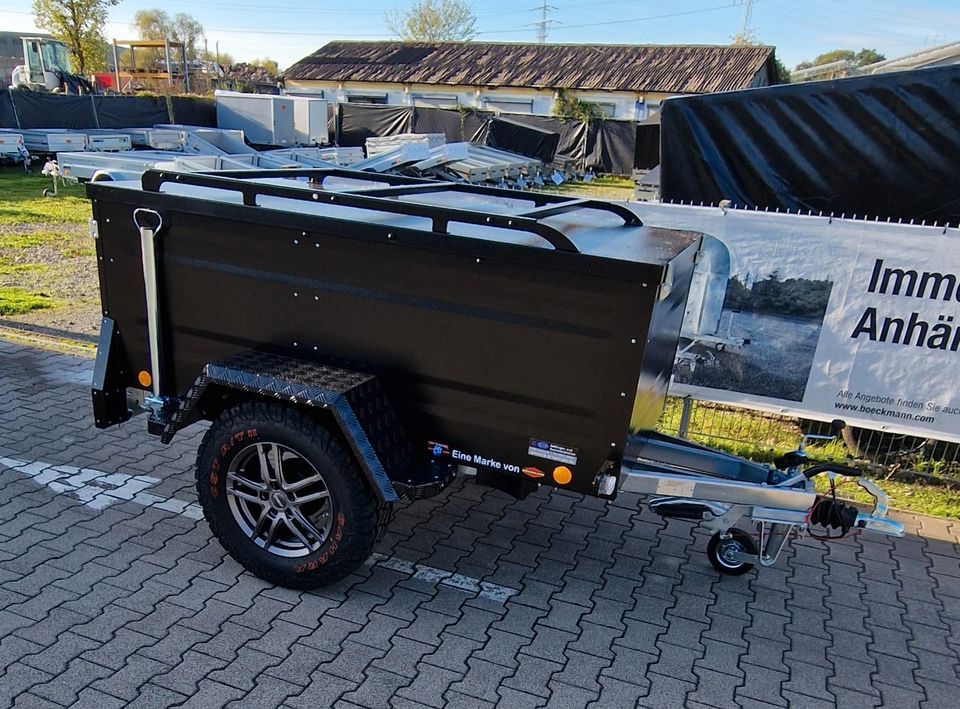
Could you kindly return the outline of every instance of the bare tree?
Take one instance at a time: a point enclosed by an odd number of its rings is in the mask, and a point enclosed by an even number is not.
[[[385,13],[385,21],[391,32],[407,41],[423,41],[427,42],[450,41],[468,41],[476,35],[476,17],[468,3],[463,0],[419,0],[405,10],[396,8]]]

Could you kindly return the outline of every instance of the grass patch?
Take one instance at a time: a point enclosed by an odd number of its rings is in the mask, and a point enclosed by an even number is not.
[[[33,293],[20,288],[0,286],[0,316],[19,315],[35,310],[49,308],[53,306],[52,298],[43,294]]]
[[[0,224],[47,223],[84,223],[90,218],[91,212],[89,200],[85,196],[84,188],[79,185],[68,184],[59,188],[59,197],[42,197],[43,190],[51,188],[53,182],[50,178],[38,175],[27,175],[17,168],[0,169]]]
[[[96,250],[93,248],[83,248],[71,247],[73,248],[68,248],[63,251],[63,255],[65,258],[69,258],[92,257],[96,255]]]
[[[66,238],[64,234],[60,232],[50,231],[39,231],[31,233],[0,235],[0,249],[25,249],[39,246]]]
[[[580,197],[613,200],[628,200],[634,195],[634,184],[631,178],[606,175],[597,177],[588,183],[577,181],[565,182],[558,186],[553,184],[548,178],[543,191]]]
[[[0,259],[0,276],[16,275],[28,272],[43,272],[48,270],[48,266],[44,264],[36,264],[32,263],[24,264],[17,264],[6,262]]]
[[[944,517],[960,518],[960,490],[946,488],[936,485],[928,485],[921,483],[905,483],[897,481],[871,478],[890,498],[889,502],[891,506],[920,513]],[[843,497],[871,505],[874,500],[866,491],[854,484],[847,484],[837,489],[838,497]],[[818,492],[827,492],[829,482],[824,478],[816,478]]]

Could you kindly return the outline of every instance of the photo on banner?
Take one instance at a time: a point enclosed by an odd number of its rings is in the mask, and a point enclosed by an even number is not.
[[[670,393],[822,420],[841,418],[855,426],[960,441],[960,232],[956,229],[815,216],[648,203],[631,205],[648,225],[696,230],[705,234],[704,254],[698,264],[687,307]]]

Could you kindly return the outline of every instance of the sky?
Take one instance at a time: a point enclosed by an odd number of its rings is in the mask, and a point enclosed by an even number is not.
[[[216,44],[239,61],[270,56],[284,68],[334,39],[372,40],[392,38],[383,15],[387,10],[409,6],[414,0],[363,0],[351,3],[343,0],[123,0],[110,10],[110,21],[104,32],[109,40],[136,38],[131,22],[136,10],[159,7],[171,14],[184,11],[203,23],[211,52]],[[953,0],[753,0],[750,28],[763,43],[777,47],[777,56],[789,67],[836,48],[874,48],[891,58],[960,39],[960,2]],[[744,0],[548,0],[550,25],[548,41],[572,43],[701,44],[727,44],[742,28],[745,11]],[[477,17],[478,41],[535,42],[542,0],[468,0]],[[0,31],[36,32],[29,0],[0,0]]]

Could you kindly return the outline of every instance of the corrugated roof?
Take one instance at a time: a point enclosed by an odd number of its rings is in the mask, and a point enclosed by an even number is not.
[[[763,46],[646,45],[587,45],[483,43],[355,42],[343,41],[330,43],[290,67],[285,73],[285,78],[295,80],[371,82],[639,91],[674,93],[705,93],[740,89],[752,86],[756,75],[773,56],[774,48]]]

